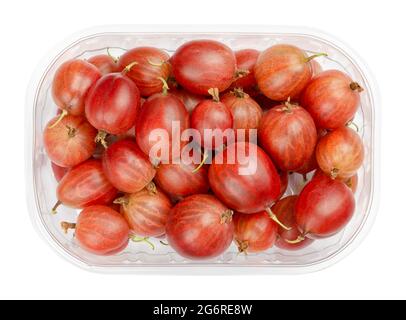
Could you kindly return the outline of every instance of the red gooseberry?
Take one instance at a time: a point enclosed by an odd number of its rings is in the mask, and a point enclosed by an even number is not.
[[[66,233],[69,229],[75,229],[75,240],[79,245],[83,249],[94,254],[104,256],[113,255],[122,251],[127,247],[129,240],[129,227],[122,215],[109,207],[99,205],[95,205],[83,209],[79,215],[76,224],[66,222],[62,222],[61,225]]]
[[[233,217],[235,241],[240,252],[249,253],[256,253],[265,251],[271,248],[274,244],[277,238],[278,230],[278,224],[270,218],[268,213],[264,211],[252,214],[246,214],[236,213]]]
[[[52,84],[52,95],[55,102],[62,111],[61,118],[68,113],[74,115],[81,115],[84,113],[85,105],[85,99],[88,91],[101,76],[100,71],[92,64],[83,60],[76,59],[67,61],[60,66],[55,73],[55,74]]]
[[[44,146],[48,156],[52,162],[61,167],[72,167],[86,160],[92,156],[96,148],[95,138],[97,134],[97,130],[92,127],[86,119],[86,117],[69,115],[61,119],[57,116],[49,122],[44,131]]]
[[[155,170],[148,158],[139,148],[134,139],[127,138],[113,143],[106,149],[102,157],[103,170],[106,176],[113,186],[119,190],[126,193],[135,193],[143,189],[151,182],[155,175]]]
[[[254,68],[257,60],[260,53],[258,50],[252,49],[244,49],[235,52],[236,62],[237,63],[236,80],[232,83],[231,88],[242,88],[246,90],[253,89],[256,85],[256,81],[254,73]]]
[[[364,155],[364,149],[362,141],[358,134],[353,130],[347,127],[342,127],[328,133],[320,139],[316,149],[316,156],[317,162],[321,170],[333,178],[347,179],[354,175],[363,163]]]
[[[352,191],[342,182],[336,179],[332,179],[326,175],[320,174],[313,178],[303,189],[299,195],[295,205],[295,217],[297,225],[301,232],[301,236],[299,236],[298,241],[302,240],[306,237],[315,238],[322,238],[331,236],[343,229],[350,220],[354,212],[355,206],[355,201]]]
[[[238,135],[237,136],[238,141],[244,140],[248,141],[255,142],[249,134],[251,129],[257,129],[259,125],[262,115],[262,110],[260,106],[247,94],[241,89],[234,89],[233,91],[227,94],[222,96],[221,101],[223,103],[229,108],[232,114],[233,118],[233,126],[234,130],[243,129],[244,131],[245,138]]]
[[[281,222],[286,225],[290,227],[290,231],[280,227],[278,229],[278,238],[276,242],[276,246],[282,249],[289,250],[298,250],[308,246],[314,241],[308,238],[301,239],[301,232],[298,227],[296,223],[295,216],[295,205],[297,200],[297,196],[288,196],[278,201],[272,208],[272,210]]]
[[[211,40],[194,40],[186,43],[179,47],[171,58],[171,62],[175,78],[178,83],[187,90],[196,94],[207,95],[209,89],[216,88],[221,92],[229,88],[234,79],[236,70],[236,59],[233,51],[227,46],[217,41]]]
[[[304,108],[286,101],[286,103],[273,108],[266,112],[261,120],[258,132],[259,143],[270,156],[275,163],[277,167],[284,171],[294,171],[300,168],[306,164],[312,156],[317,140],[317,131],[314,123],[309,113]]]
[[[168,243],[181,255],[190,259],[205,259],[214,258],[220,255],[228,249],[233,239],[233,233],[232,212],[218,200],[214,196],[206,194],[199,194],[187,197],[172,208],[166,228],[166,232]]]
[[[165,81],[163,87],[163,92],[155,94],[148,98],[144,103],[137,118],[136,129],[136,140],[141,150],[150,157],[151,161],[155,164],[159,162],[169,163],[172,157],[172,153],[177,149],[173,145],[178,145],[180,151],[186,145],[188,141],[178,141],[182,139],[173,135],[175,124],[179,124],[179,130],[178,134],[181,135],[183,131],[189,128],[189,114],[181,100],[173,94],[167,92],[168,88]],[[158,130],[166,133],[168,141],[161,141],[161,137],[154,137],[152,134]],[[167,148],[169,155],[164,152],[163,148]],[[152,154],[155,150],[156,154]]]
[[[307,109],[312,116],[316,124],[320,128],[331,129],[335,129],[345,125],[353,118],[358,108],[360,101],[360,92],[363,90],[359,84],[355,82],[348,76],[342,72],[337,70],[329,70],[319,74],[312,79],[303,92],[300,100],[303,107]]]
[[[167,80],[171,72],[171,67],[168,61],[170,56],[163,50],[151,47],[140,47],[129,50],[121,56],[118,62],[121,69],[122,70],[131,65],[126,75],[134,81],[143,97],[148,97],[161,91],[162,85],[161,79]]]
[[[202,100],[196,107],[191,114],[190,123],[191,128],[195,129],[199,132],[201,140],[200,145],[206,150],[217,150],[222,147],[227,141],[227,130],[233,128],[233,116],[229,109],[224,103],[220,102],[219,93],[217,89],[210,89],[209,91],[213,98],[211,99]]]
[[[101,161],[100,160],[90,159],[74,167],[68,171],[59,183],[57,189],[57,195],[58,201],[53,210],[55,213],[57,207],[62,204],[75,208],[82,208],[94,205],[106,205],[111,203],[116,197],[117,191],[114,187],[108,180],[104,174]]]
[[[105,140],[106,133],[113,134],[124,134],[134,126],[140,104],[140,95],[137,86],[124,73],[116,73],[108,74],[99,79],[90,90],[86,99],[86,116],[88,120],[93,126],[99,130],[100,134],[97,139],[106,147]]]
[[[116,200],[115,203],[121,203],[121,213],[123,214],[129,225],[132,233],[138,236],[149,237],[158,237],[164,235],[167,222],[172,205],[170,200],[163,192],[156,188],[147,187],[136,193],[128,194],[123,197]]]
[[[312,78],[313,73],[310,61],[316,57],[326,54],[316,54],[309,57],[302,49],[292,45],[280,44],[271,47],[262,52],[259,56],[254,71],[258,86],[261,92],[271,99],[278,101],[285,101],[289,98],[296,99]]]
[[[87,61],[92,64],[99,70],[102,75],[105,75],[111,73],[115,73],[121,71],[116,58],[113,57],[109,54],[101,54],[94,56],[90,57]]]
[[[229,146],[224,150],[216,155],[209,169],[209,182],[212,189],[216,196],[225,204],[232,209],[242,213],[250,214],[266,210],[270,217],[279,223],[276,217],[272,212],[270,208],[277,199],[281,191],[281,182],[277,171],[271,160],[261,148],[254,144],[245,142],[238,142]]]
[[[180,198],[195,194],[202,194],[207,193],[209,189],[208,174],[208,165],[199,166],[193,163],[186,163],[182,157],[177,161],[173,161],[167,164],[160,164],[156,171],[156,175],[154,180],[161,189],[175,198]]]

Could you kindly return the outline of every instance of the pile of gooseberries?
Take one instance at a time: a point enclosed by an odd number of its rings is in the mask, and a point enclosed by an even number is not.
[[[300,250],[315,242],[337,234],[350,222],[355,210],[354,193],[357,187],[357,172],[364,162],[364,149],[362,140],[351,125],[360,103],[362,87],[341,70],[323,70],[317,60],[325,59],[326,53],[311,54],[291,44],[278,44],[264,50],[244,49],[235,52],[225,44],[211,40],[193,40],[183,44],[172,55],[161,49],[150,47],[139,47],[127,50],[118,58],[106,54],[64,62],[55,73],[52,85],[52,97],[59,110],[46,126],[43,133],[44,146],[57,181],[55,215],[61,205],[81,210],[75,221],[65,221],[60,224],[64,231],[74,230],[74,241],[85,251],[98,255],[118,254],[127,248],[130,241],[151,243],[148,238],[156,238],[189,260],[217,258],[233,244],[244,254],[263,252],[275,246],[283,250]],[[296,193],[286,192],[291,172],[306,176],[304,187]],[[181,135],[190,130],[201,137],[198,143],[178,137],[173,128],[175,122]],[[157,131],[166,133],[166,139],[158,141],[154,135]],[[193,153],[194,163],[183,156]],[[157,148],[157,144],[164,145],[170,152]],[[205,134],[208,129],[215,133],[210,136]]]

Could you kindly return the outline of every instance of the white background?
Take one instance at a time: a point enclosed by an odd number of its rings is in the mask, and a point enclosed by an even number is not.
[[[406,25],[404,1],[288,1],[238,1],[201,0],[127,1],[75,1],[14,1],[2,1],[0,9],[0,195],[0,298],[124,298],[137,299],[172,298],[273,299],[296,298],[406,298],[406,212],[405,207],[406,175],[405,126],[406,108],[405,98],[406,88]],[[345,259],[332,267],[318,273],[296,276],[165,276],[103,275],[86,272],[68,263],[55,254],[51,248],[42,241],[32,227],[26,207],[24,171],[24,99],[29,79],[39,60],[56,44],[72,33],[84,28],[105,24],[133,24],[137,23],[264,24],[309,26],[324,30],[342,39],[363,57],[374,73],[380,88],[382,99],[382,183],[378,218],[370,234],[358,249]]]

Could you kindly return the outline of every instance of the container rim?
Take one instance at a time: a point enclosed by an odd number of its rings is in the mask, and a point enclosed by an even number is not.
[[[26,97],[25,124],[25,166],[27,206],[32,224],[41,236],[60,256],[85,270],[106,273],[173,274],[183,275],[182,270],[188,269],[188,275],[196,274],[211,275],[224,275],[224,269],[228,269],[225,274],[233,275],[238,274],[299,274],[319,271],[332,265],[350,254],[363,241],[375,222],[379,206],[380,168],[380,132],[381,128],[380,103],[380,96],[377,84],[371,71],[361,57],[345,43],[336,37],[317,29],[307,27],[295,26],[249,25],[138,25],[108,25],[91,27],[80,31],[73,34],[49,51],[40,62],[34,72],[28,85]],[[305,36],[311,37],[328,44],[345,54],[357,68],[362,76],[370,95],[373,109],[372,120],[372,156],[374,169],[372,175],[371,196],[366,217],[351,238],[345,245],[332,254],[312,263],[297,265],[243,265],[245,266],[194,263],[193,265],[167,265],[145,264],[137,266],[90,265],[70,253],[59,244],[47,230],[43,222],[39,217],[39,208],[33,191],[36,187],[33,174],[33,117],[34,113],[33,103],[36,99],[39,87],[46,70],[60,54],[75,43],[89,37],[116,33],[137,33],[194,34],[198,33],[209,34],[238,34],[242,35],[283,34]]]

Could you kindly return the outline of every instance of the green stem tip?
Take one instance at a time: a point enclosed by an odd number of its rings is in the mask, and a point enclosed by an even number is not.
[[[276,215],[272,212],[271,208],[267,207],[269,208],[266,208],[266,211],[272,220],[276,222],[279,226],[288,231],[292,229],[291,228],[286,226],[281,222],[279,220]]]
[[[314,54],[306,58],[306,62],[309,62],[314,59],[318,57],[322,57],[322,56],[326,57],[329,55],[326,53],[318,53]]]
[[[134,243],[139,243],[144,242],[148,244],[152,249],[153,250],[155,250],[155,245],[150,241],[148,237],[140,237],[135,235],[131,235],[133,236],[130,236],[131,241],[136,242]]]

